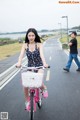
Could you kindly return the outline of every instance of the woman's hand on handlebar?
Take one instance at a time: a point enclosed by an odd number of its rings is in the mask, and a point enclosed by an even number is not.
[[[20,68],[21,66],[20,62],[19,64],[18,62],[16,65],[16,68]]]
[[[44,64],[45,69],[46,68],[50,68],[50,67],[48,64]]]

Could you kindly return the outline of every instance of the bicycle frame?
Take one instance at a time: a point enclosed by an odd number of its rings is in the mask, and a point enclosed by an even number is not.
[[[31,66],[29,69],[29,66],[27,70],[31,71],[35,73],[33,73],[29,72],[28,71],[27,75],[25,70],[23,71],[22,72],[22,77],[23,83],[22,81],[23,85],[22,83],[23,86],[28,88],[29,94],[29,98],[28,99],[30,102],[30,109],[29,110],[25,109],[30,113],[30,120],[33,120],[34,116],[34,112],[36,112],[36,103],[40,109],[42,105],[41,99],[42,101],[42,92],[41,87],[43,83],[42,81],[43,79],[43,75],[45,74],[41,73],[36,73],[34,71],[38,70],[39,69],[44,69],[42,70],[46,69],[42,66],[43,67],[33,68],[35,67],[31,68]],[[22,67],[25,68],[27,67]],[[27,83],[26,81],[27,78]],[[36,80],[36,85],[35,83]],[[48,68],[50,68],[49,66]],[[34,75],[36,74],[36,76]],[[31,84],[32,83],[34,84]]]

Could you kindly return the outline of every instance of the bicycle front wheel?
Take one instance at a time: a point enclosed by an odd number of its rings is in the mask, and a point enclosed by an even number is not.
[[[30,98],[30,120],[33,120],[34,116],[34,107],[32,106],[34,106],[33,102],[34,103],[33,99],[34,97],[34,93],[31,93]]]
[[[40,110],[42,106],[42,99],[40,99],[37,104],[39,108]]]
[[[42,106],[42,92],[39,88],[39,102],[38,100],[37,104],[40,110]]]

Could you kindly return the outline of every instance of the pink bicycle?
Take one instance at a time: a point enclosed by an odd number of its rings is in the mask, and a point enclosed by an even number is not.
[[[30,115],[28,116],[30,116],[30,120],[33,120],[34,118],[34,112],[36,112],[36,103],[38,106],[40,110],[42,106],[42,94],[41,85],[42,87],[44,73],[39,73],[37,72],[39,68],[40,69],[46,69],[43,67],[38,67],[36,68],[32,67],[34,68],[30,67],[22,67],[21,72],[22,81],[22,85],[25,87],[28,87],[29,94],[30,108],[28,111]],[[50,67],[51,66],[47,67],[50,68]]]

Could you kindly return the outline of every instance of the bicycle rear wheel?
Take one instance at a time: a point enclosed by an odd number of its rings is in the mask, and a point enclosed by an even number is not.
[[[34,104],[34,100],[33,102],[34,94],[35,93],[31,93],[30,98],[30,120],[33,120],[34,118],[34,106],[33,108]]]

